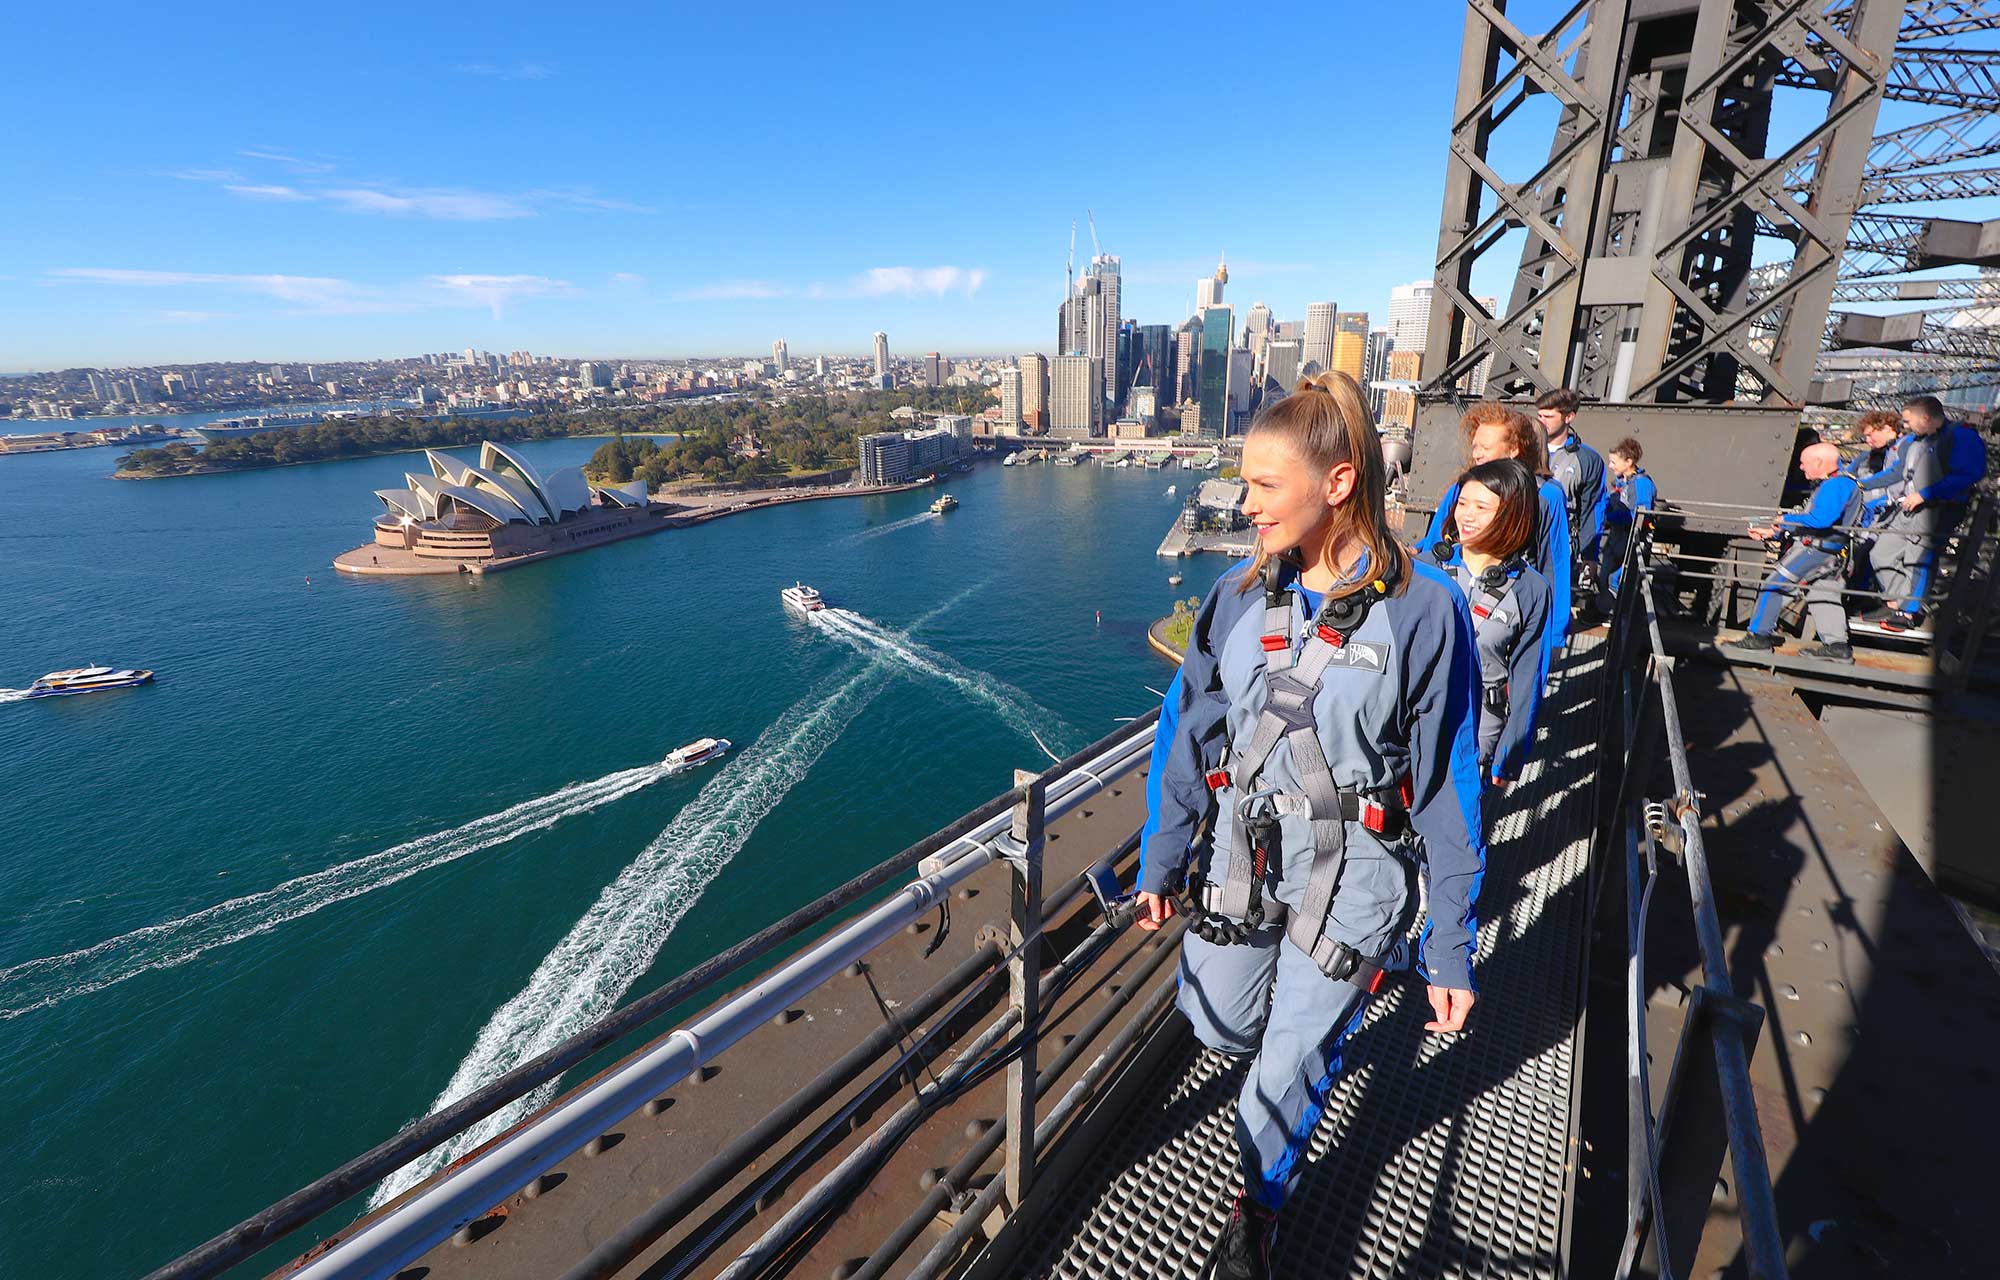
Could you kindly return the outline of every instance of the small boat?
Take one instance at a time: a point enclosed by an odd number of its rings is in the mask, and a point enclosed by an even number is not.
[[[784,605],[805,614],[809,614],[827,607],[821,593],[812,587],[799,583],[792,587],[781,590],[781,600]]]
[[[1020,464],[1020,453],[1018,453],[1010,453],[1003,461],[1002,466],[1012,467]]]
[[[1064,454],[1056,457],[1053,461],[1053,466],[1064,467],[1075,467],[1079,465],[1079,461],[1074,455]]]
[[[1184,581],[1183,576],[1179,574],[1172,574],[1168,580],[1169,587],[1179,587]]]
[[[957,500],[948,493],[941,496],[929,505],[929,510],[934,514],[943,514],[954,509],[959,505]]]
[[[732,749],[733,744],[727,739],[704,737],[670,752],[662,762],[671,768],[679,769],[688,768],[719,758]]]
[[[1170,484],[1165,491],[1164,497],[1165,496],[1171,497],[1176,495],[1178,486]]]
[[[101,665],[53,672],[34,681],[27,693],[29,698],[71,695],[138,686],[152,681],[155,673],[148,669],[115,669]]]

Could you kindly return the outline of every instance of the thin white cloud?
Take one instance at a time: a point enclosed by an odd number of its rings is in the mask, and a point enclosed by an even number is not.
[[[467,303],[488,307],[495,319],[499,319],[504,307],[522,299],[571,295],[575,290],[566,282],[537,275],[506,275],[458,274],[427,277],[428,285]]]
[[[238,170],[223,168],[191,168],[160,171],[160,176],[186,181],[210,183],[241,183],[248,180]]]
[[[613,285],[630,288],[636,288],[643,287],[646,283],[646,278],[642,275],[631,272],[619,271],[610,274],[609,279]]]
[[[49,283],[76,283],[137,288],[173,288],[210,287],[268,297],[289,304],[295,310],[316,314],[361,314],[410,309],[411,304],[375,289],[338,278],[289,275],[188,272],[109,268],[60,268],[45,273]]]
[[[296,173],[305,174],[323,174],[333,172],[337,165],[323,159],[302,157],[276,148],[264,147],[238,148],[237,155],[279,164]]]
[[[293,187],[280,185],[225,183],[223,189],[247,198],[286,202],[307,201],[315,198]]]
[[[940,297],[960,291],[969,297],[977,292],[988,276],[986,269],[945,266],[919,268],[900,266],[873,268],[840,284],[812,284],[805,293],[812,298]]]
[[[533,81],[549,78],[554,72],[545,65],[532,62],[521,62],[508,67],[487,63],[463,64],[453,68],[460,73],[490,78],[523,81]]]
[[[352,186],[320,191],[319,196],[347,211],[393,215],[418,216],[451,221],[477,221],[509,219],[533,216],[533,209],[508,196],[476,191],[437,189],[414,189],[402,190]]]
[[[778,283],[763,280],[735,279],[679,289],[672,295],[675,300],[698,301],[715,301],[757,299],[771,299],[790,296],[793,291]]]
[[[582,212],[617,212],[649,213],[657,212],[654,208],[629,201],[599,195],[587,187],[552,187],[533,189],[523,193],[521,199],[530,203],[555,205]]]

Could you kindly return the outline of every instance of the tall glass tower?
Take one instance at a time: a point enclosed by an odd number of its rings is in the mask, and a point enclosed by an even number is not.
[[[1205,308],[1201,314],[1200,409],[1200,432],[1205,437],[1218,439],[1227,438],[1230,412],[1229,354],[1234,328],[1232,308],[1226,304]]]

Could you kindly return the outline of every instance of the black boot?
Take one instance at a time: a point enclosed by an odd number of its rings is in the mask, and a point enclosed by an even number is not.
[[[1852,663],[1854,659],[1850,644],[1842,642],[1827,642],[1803,647],[1798,650],[1798,656],[1847,663]]]
[[[1216,1247],[1208,1273],[1215,1280],[1267,1280],[1272,1274],[1270,1258],[1276,1235],[1277,1213],[1244,1194],[1238,1196],[1234,1210]]]
[[[1742,637],[1726,642],[1723,647],[1748,651],[1768,651],[1776,649],[1777,642],[1774,636],[1747,631]]]

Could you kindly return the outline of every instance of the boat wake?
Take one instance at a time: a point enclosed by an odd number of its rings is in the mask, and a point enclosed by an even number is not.
[[[725,765],[616,879],[534,972],[524,989],[494,1013],[430,1111],[435,1111],[546,1051],[614,1009],[629,988],[651,966],[664,943],[710,883],[737,854],[760,823],[885,686],[881,663],[872,661],[831,690],[827,681],[793,706],[747,748]],[[385,1180],[370,1199],[371,1208],[387,1202],[465,1153],[490,1140],[553,1096],[558,1082],[549,1083]]]
[[[419,873],[505,843],[615,801],[691,767],[661,762],[574,784],[443,831],[431,833],[381,851],[199,910],[185,917],[147,926],[70,953],[27,961],[0,970],[0,1022],[106,988],[141,974],[184,964],[209,951],[256,936],[340,902],[382,889]]]
[[[911,638],[908,634],[886,628],[872,620],[844,608],[827,608],[809,615],[823,630],[864,652],[881,657],[904,670],[944,682],[992,708],[1008,726],[1025,737],[1042,736],[1067,742],[1071,735],[1069,727],[1054,713],[1036,704],[1027,694],[985,673],[969,670],[948,656]]]
[[[0,689],[0,704],[16,702],[27,700],[30,695],[30,690],[24,689]]]
[[[927,510],[918,514],[883,525],[864,530],[850,537],[848,542],[856,542],[890,534],[911,527],[938,519],[938,513]]]

